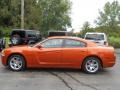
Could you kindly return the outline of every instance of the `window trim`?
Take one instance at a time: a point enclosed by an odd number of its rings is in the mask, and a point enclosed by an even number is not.
[[[62,38],[50,38],[52,39],[48,39],[40,43],[41,47],[42,45],[42,44],[49,40],[57,39],[61,39],[62,41],[62,43],[60,47],[42,47],[45,48],[62,48],[63,47],[64,39]]]
[[[82,48],[87,47],[87,43],[82,41],[73,39],[67,39],[69,38],[65,39],[64,38],[63,44],[63,48]],[[85,44],[85,46],[84,47],[78,46],[80,47],[66,47],[65,45],[65,41],[67,40],[71,40],[81,42]]]

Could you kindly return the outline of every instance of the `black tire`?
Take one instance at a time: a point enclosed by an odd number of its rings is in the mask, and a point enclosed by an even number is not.
[[[0,46],[0,53],[3,49],[2,46]]]
[[[82,70],[86,73],[90,74],[94,74],[98,72],[102,67],[101,68],[101,63],[99,59],[95,57],[89,57],[85,59],[82,66]]]
[[[6,47],[2,45],[1,47],[0,45],[0,51],[1,51]]]
[[[5,47],[5,42],[6,42],[4,38],[2,38],[0,44],[0,51],[2,51]]]
[[[25,69],[25,61],[24,57],[20,55],[14,54],[15,55],[11,55],[8,59],[8,65],[9,69],[13,70],[14,71],[21,71]]]

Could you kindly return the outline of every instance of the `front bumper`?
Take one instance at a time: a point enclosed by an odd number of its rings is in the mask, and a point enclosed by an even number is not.
[[[3,65],[6,66],[7,66],[7,60],[6,56],[1,53],[0,55],[0,59]]]

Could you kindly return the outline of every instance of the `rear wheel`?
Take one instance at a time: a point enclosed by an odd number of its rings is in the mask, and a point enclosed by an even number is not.
[[[16,71],[20,71],[24,69],[25,67],[25,60],[23,56],[19,55],[13,55],[9,57],[8,61],[8,65],[11,70]]]
[[[83,68],[84,72],[91,74],[97,73],[101,68],[101,63],[99,59],[95,57],[90,57],[86,58],[83,64],[82,70]]]

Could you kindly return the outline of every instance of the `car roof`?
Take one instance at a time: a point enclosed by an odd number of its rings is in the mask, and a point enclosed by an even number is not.
[[[48,39],[53,38],[62,38],[71,39],[75,39],[80,40],[82,38],[70,36],[54,36],[52,37],[48,37]]]
[[[104,34],[106,33],[98,32],[88,32],[85,34]]]
[[[71,39],[81,41],[85,43],[87,43],[88,46],[96,46],[98,45],[88,40],[83,39],[78,37],[68,36],[54,36],[52,37],[48,37],[48,39],[54,39],[58,38],[63,39]]]

